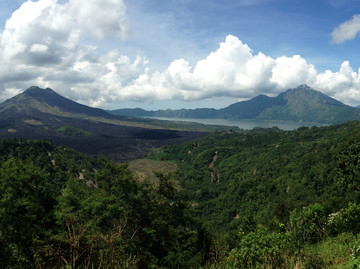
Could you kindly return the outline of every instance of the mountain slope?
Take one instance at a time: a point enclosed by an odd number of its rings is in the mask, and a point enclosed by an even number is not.
[[[60,95],[48,88],[31,87],[24,92],[0,104],[0,138],[23,138],[40,140],[44,139],[52,141],[55,145],[64,145],[75,149],[83,153],[94,155],[102,154],[117,161],[128,161],[132,159],[143,158],[154,148],[166,145],[179,143],[192,140],[207,134],[203,132],[196,132],[165,130],[145,123],[118,116],[112,115],[103,110],[79,104]]]
[[[37,112],[41,112],[59,116],[65,116],[78,117],[86,115],[88,116],[110,118],[114,118],[112,115],[101,109],[93,108],[77,103],[58,94],[50,88],[42,89],[36,86],[32,86],[24,92],[0,104],[0,113],[4,114],[25,113],[29,114]]]
[[[277,97],[273,98],[284,105],[277,105],[266,108],[256,117],[260,119],[304,121],[311,122],[336,123],[359,119],[359,110],[355,108],[346,105],[318,91],[316,91],[306,85],[302,85],[298,87],[279,94]]]
[[[231,105],[223,109],[219,109],[219,116],[223,118],[232,118],[234,117],[244,119],[252,119],[257,117],[260,113],[269,108],[275,106],[282,106],[287,104],[284,100],[276,98],[272,98],[264,95],[260,95],[247,101],[238,102]]]
[[[251,119],[274,120],[302,121],[333,124],[360,119],[360,109],[348,106],[328,96],[305,85],[300,85],[299,87],[287,90],[276,97],[269,97],[264,95],[260,95],[249,100],[235,103],[225,108],[219,110],[206,108],[191,110],[184,109],[180,110],[169,110],[147,111],[138,109],[134,110],[128,109],[111,111],[111,114],[133,116],[147,116],[189,118],[211,118],[234,119]]]

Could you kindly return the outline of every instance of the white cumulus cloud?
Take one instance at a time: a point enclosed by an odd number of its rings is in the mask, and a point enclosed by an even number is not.
[[[308,64],[305,59],[299,55],[295,55],[292,57],[287,57],[283,56],[275,59],[275,63],[272,69],[272,75],[270,81],[274,82],[278,87],[283,89],[288,87],[291,85],[299,85],[305,82],[310,83],[316,76],[316,71],[313,65]]]
[[[8,98],[32,85],[43,87],[50,87],[67,97],[88,105],[102,107],[114,106],[124,101],[142,101],[173,100],[192,101],[215,97],[232,97],[242,99],[250,98],[259,94],[276,95],[281,92],[305,83],[312,87],[349,104],[360,104],[360,79],[359,70],[354,70],[348,61],[344,62],[337,73],[329,70],[320,73],[300,55],[284,56],[273,58],[261,52],[254,53],[250,47],[236,36],[228,35],[218,48],[192,65],[188,60],[181,58],[173,60],[165,70],[151,70],[148,65],[149,61],[145,56],[129,57],[119,50],[100,50],[97,46],[87,44],[87,40],[97,40],[108,39],[126,40],[130,27],[123,0],[71,0],[67,1],[47,0],[32,1],[28,0],[8,19],[4,28],[0,35],[0,100]]]
[[[90,33],[101,39],[106,37],[110,37],[114,35],[122,39],[126,39],[130,26],[126,14],[126,9],[122,0],[107,0],[103,1],[99,0],[69,0],[69,13],[75,15],[74,19],[81,30],[85,30]]]
[[[345,22],[335,28],[331,34],[333,43],[338,44],[345,42],[345,41],[354,39],[360,31],[360,15],[354,15],[352,19]]]
[[[161,73],[148,74],[145,79],[131,83],[126,86],[128,92],[132,92],[135,97],[139,99],[141,95],[141,82],[147,89],[152,88],[155,95],[158,99],[169,98],[174,98],[182,100],[197,100],[207,98],[225,96],[230,96],[240,98],[246,98],[253,97],[258,94],[275,94],[289,88],[295,87],[304,83],[312,83],[315,79],[317,74],[313,65],[307,63],[306,60],[298,55],[291,57],[281,57],[274,59],[261,53],[254,55],[248,45],[243,43],[235,36],[229,35],[216,51],[210,53],[206,58],[201,60],[192,68],[189,63],[183,59],[177,60],[173,62],[169,65],[168,69]]]
[[[354,71],[348,61],[344,62],[337,73],[327,70],[321,73],[317,72],[315,66],[308,63],[301,55],[284,56],[273,58],[262,53],[254,54],[249,46],[245,44],[236,37],[229,34],[216,51],[210,53],[206,58],[198,61],[193,68],[184,58],[173,61],[165,71],[144,74],[124,87],[125,95],[119,94],[120,99],[146,100],[148,98],[155,100],[174,99],[191,101],[214,97],[234,97],[243,99],[253,97],[259,94],[275,95],[290,88],[296,87],[305,83],[316,89],[347,103],[354,105],[360,103],[360,77],[359,72]]]
[[[121,78],[117,77],[120,86],[129,77],[129,73],[133,73],[143,59],[137,59],[135,66],[126,56],[120,55],[116,50],[103,55],[99,54],[97,48],[93,46],[86,45],[85,38],[125,40],[131,27],[126,15],[126,8],[122,0],[70,0],[66,2],[54,0],[44,0],[34,1],[28,0],[19,7],[6,22],[5,28],[0,34],[0,83],[1,97],[5,98],[10,97],[14,93],[14,89],[23,90],[32,85],[49,86],[68,96],[89,104],[95,104],[105,103],[112,98],[110,93],[99,91],[101,78],[108,76],[109,77],[115,72],[122,73]],[[104,98],[103,94],[107,94],[111,97]],[[117,76],[113,76],[114,81]]]

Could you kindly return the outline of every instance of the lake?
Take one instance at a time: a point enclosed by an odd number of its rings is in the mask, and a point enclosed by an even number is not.
[[[324,126],[328,126],[328,124],[315,123],[305,122],[279,121],[258,120],[254,119],[255,120],[241,119],[235,120],[225,119],[212,119],[178,118],[156,117],[147,117],[149,118],[161,120],[180,121],[189,122],[193,122],[211,125],[235,126],[245,130],[250,130],[256,127],[265,128],[270,128],[275,126],[283,130],[294,130],[301,127]]]

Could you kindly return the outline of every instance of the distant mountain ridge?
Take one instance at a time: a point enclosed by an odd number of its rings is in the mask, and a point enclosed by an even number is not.
[[[235,103],[227,107],[220,109],[203,108],[199,109],[164,110],[150,111],[139,109],[121,109],[110,111],[109,112],[115,115],[153,117],[186,118],[209,118],[232,119],[250,119],[273,120],[298,121],[322,123],[333,124],[360,119],[360,109],[349,106],[320,92],[315,90],[304,84],[282,93],[275,97],[269,97],[265,95],[259,95],[249,100]]]

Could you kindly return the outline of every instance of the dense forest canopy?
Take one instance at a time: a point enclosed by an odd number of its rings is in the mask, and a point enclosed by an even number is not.
[[[178,181],[182,189],[177,193],[178,197],[191,203],[193,216],[215,235],[221,234],[219,241],[228,235],[229,247],[241,252],[231,252],[230,258],[241,267],[256,267],[261,265],[275,267],[290,267],[302,261],[306,268],[306,248],[330,235],[334,236],[347,232],[357,235],[360,231],[358,209],[360,194],[359,190],[360,152],[360,122],[350,122],[345,124],[326,127],[299,128],[295,131],[283,131],[276,128],[239,132],[216,132],[196,142],[170,147],[166,147],[152,155],[152,159],[173,160],[179,164]],[[256,242],[250,241],[260,237],[267,241],[268,246],[259,246],[256,250]],[[330,266],[333,261],[321,260],[318,266]],[[252,252],[263,251],[259,257],[249,260]],[[330,215],[335,219],[329,224]],[[295,252],[285,253],[293,248]],[[276,258],[271,256],[275,250]],[[288,257],[278,260],[279,257]]]
[[[154,171],[157,181],[138,180],[125,164],[110,162],[104,157],[95,158],[82,155],[71,149],[54,145],[46,141],[0,140],[0,268],[196,268],[351,268],[360,264],[360,244],[357,240],[360,229],[360,122],[350,122],[345,124],[326,127],[301,128],[295,131],[283,131],[276,128],[247,131],[237,131],[215,132],[195,142],[162,148],[153,152],[148,158],[170,161],[177,165],[177,172],[169,174]]]
[[[164,148],[162,152],[155,154],[154,158],[177,161],[180,165],[179,174],[179,179],[183,188],[178,194],[186,199],[194,201],[198,204],[198,210],[211,224],[215,229],[230,229],[231,225],[237,222],[236,216],[251,214],[256,220],[265,225],[270,225],[274,221],[285,221],[289,216],[291,209],[309,205],[311,203],[321,202],[331,210],[337,210],[349,202],[359,198],[357,189],[352,184],[354,179],[347,179],[355,172],[347,170],[357,168],[348,166],[346,158],[352,158],[352,151],[358,138],[357,132],[358,124],[354,124],[317,128],[301,128],[296,131],[282,131],[276,128],[270,129],[259,129],[249,132],[242,132],[214,133],[206,138],[190,144]],[[349,181],[350,186],[343,185],[344,181]],[[214,218],[221,215],[221,218]]]
[[[174,188],[167,176],[158,174],[159,183],[157,187],[137,182],[125,165],[112,163],[103,158],[96,159],[84,156],[68,148],[56,147],[46,141],[2,140],[0,144],[0,258],[1,268],[55,268],[68,266],[72,268],[78,267],[83,268],[124,268],[135,267],[145,268],[162,266],[167,267],[198,267],[204,262],[206,254],[206,239],[203,231],[186,213],[186,204],[174,198]]]

